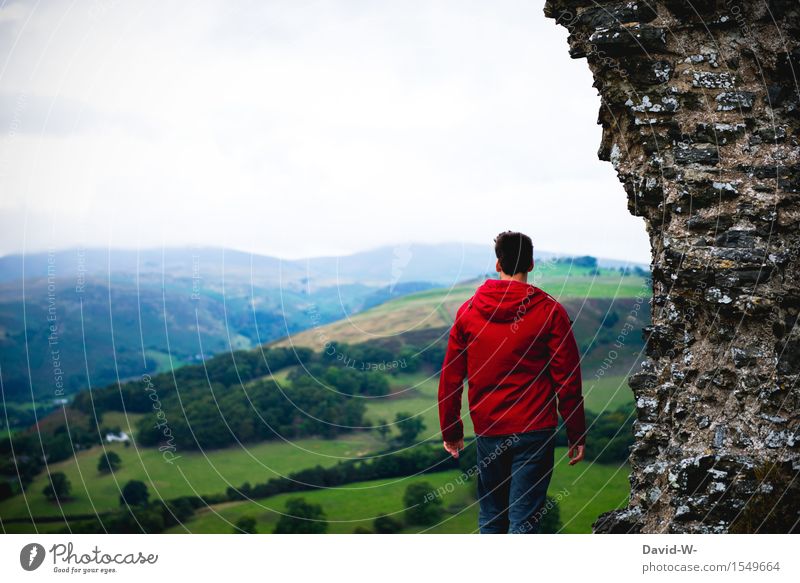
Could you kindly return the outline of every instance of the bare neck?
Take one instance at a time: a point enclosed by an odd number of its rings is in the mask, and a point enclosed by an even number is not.
[[[528,283],[528,273],[518,273],[512,276],[510,276],[500,271],[500,279],[508,281],[515,281],[523,283]]]

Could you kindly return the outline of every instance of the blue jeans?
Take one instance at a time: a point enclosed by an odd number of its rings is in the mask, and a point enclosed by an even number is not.
[[[481,534],[534,534],[539,532],[539,512],[545,503],[547,491],[553,470],[555,430],[550,429],[502,436],[476,436],[478,463],[479,526]]]

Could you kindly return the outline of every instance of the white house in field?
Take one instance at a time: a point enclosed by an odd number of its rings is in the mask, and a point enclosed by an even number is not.
[[[130,438],[128,434],[121,431],[117,434],[110,432],[106,434],[105,439],[107,443],[122,442],[129,442]]]

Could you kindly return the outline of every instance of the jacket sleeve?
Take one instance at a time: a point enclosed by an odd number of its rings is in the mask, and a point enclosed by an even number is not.
[[[463,425],[460,414],[462,398],[463,386],[467,371],[467,363],[466,342],[460,324],[460,309],[454,324],[450,331],[447,348],[440,377],[438,393],[439,416],[442,435],[444,441],[452,442],[463,438]]]
[[[584,444],[586,431],[579,351],[572,330],[569,318],[564,308],[559,304],[554,311],[551,320],[550,332],[547,342],[550,356],[549,371],[555,386],[559,412],[563,419],[566,426],[568,440],[570,445]]]

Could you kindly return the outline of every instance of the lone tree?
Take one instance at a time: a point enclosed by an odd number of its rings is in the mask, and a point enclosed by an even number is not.
[[[257,534],[257,524],[256,519],[251,516],[243,516],[235,523],[235,527],[233,530],[234,533],[241,534]]]
[[[71,490],[71,483],[63,472],[58,472],[51,474],[49,484],[43,489],[43,493],[50,501],[62,501],[69,497]]]
[[[274,531],[275,534],[323,534],[327,532],[328,524],[325,513],[320,505],[308,503],[302,498],[292,498],[287,501],[284,514],[280,519]]]
[[[382,441],[387,441],[390,432],[390,428],[386,419],[381,418],[377,421],[377,425],[376,429]]]
[[[425,424],[419,416],[415,416],[411,413],[405,412],[400,412],[396,414],[395,420],[399,433],[397,441],[400,446],[409,446],[415,443],[419,435],[425,428]]]
[[[403,528],[402,522],[390,516],[381,513],[373,522],[374,532],[380,534],[392,534],[399,533]]]
[[[130,480],[123,488],[120,498],[120,505],[137,506],[147,505],[149,494],[147,486],[143,482],[136,480]]]
[[[408,485],[404,495],[403,501],[406,508],[405,513],[406,522],[411,525],[421,525],[426,526],[436,523],[440,518],[442,514],[442,500],[434,494],[435,490],[433,486],[427,482],[419,482]]]
[[[102,473],[108,473],[116,471],[121,467],[122,460],[116,452],[111,451],[101,454],[98,464],[98,471]]]

